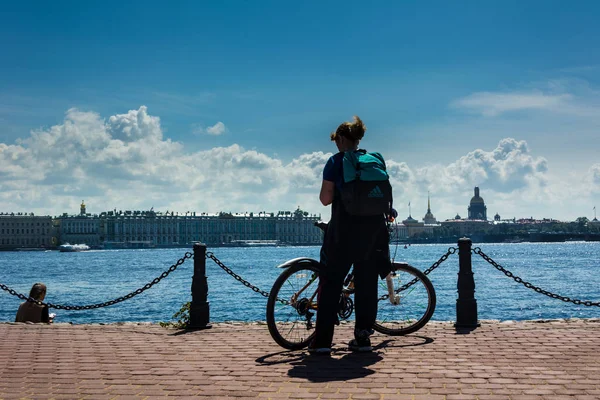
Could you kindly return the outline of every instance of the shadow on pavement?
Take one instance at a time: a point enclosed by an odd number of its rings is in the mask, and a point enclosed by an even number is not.
[[[428,337],[411,335],[410,339],[419,339],[419,342],[403,343],[393,339],[385,340],[373,347],[373,352],[367,353],[353,353],[348,350],[334,347],[331,356],[321,355],[310,355],[307,350],[291,351],[287,350],[273,353],[257,358],[256,362],[263,365],[290,364],[292,368],[288,372],[288,376],[306,379],[312,382],[322,382],[355,379],[370,375],[375,372],[367,367],[376,363],[383,359],[382,354],[384,355],[387,348],[399,348],[425,345],[433,343],[434,339]]]
[[[169,336],[178,336],[196,332],[200,331],[209,330],[213,326],[209,325],[205,326],[207,327],[199,328],[183,328],[181,329],[176,332],[169,334]]]
[[[373,347],[374,349],[387,348],[399,348],[419,346],[430,344],[434,342],[434,339],[426,336],[411,335],[409,336],[403,336],[404,339],[410,338],[411,339],[418,339],[423,341],[414,341],[410,343],[402,343],[395,340],[386,340],[382,342],[378,345]]]
[[[338,358],[334,356],[312,355],[303,357],[300,361],[291,363],[292,367],[288,372],[288,376],[300,378],[313,382],[318,382],[341,381],[360,378],[376,373],[367,367],[376,363],[383,359],[379,353],[374,351],[370,353],[346,353],[342,357]]]

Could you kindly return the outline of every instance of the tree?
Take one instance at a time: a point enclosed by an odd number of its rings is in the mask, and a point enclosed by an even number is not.
[[[588,223],[588,221],[589,221],[587,217],[578,217],[575,222],[580,226],[582,226]]]

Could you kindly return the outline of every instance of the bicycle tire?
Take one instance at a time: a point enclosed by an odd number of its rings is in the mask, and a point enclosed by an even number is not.
[[[400,336],[415,332],[423,327],[431,318],[435,310],[436,302],[436,297],[433,285],[424,273],[416,268],[404,263],[392,263],[392,270],[396,273],[394,287],[400,299],[399,305],[393,305],[389,299],[380,300],[378,304],[377,319],[373,329],[383,334],[394,336]],[[379,295],[388,294],[386,280],[381,280],[378,291]]]
[[[310,259],[304,259],[294,262],[281,273],[274,283],[268,298],[266,318],[268,329],[272,337],[281,347],[292,350],[297,350],[306,347],[314,337],[316,322],[316,310],[312,311],[309,307],[308,312],[312,312],[312,317],[307,320],[307,315],[300,305],[299,300],[307,299],[316,292],[319,281],[318,277],[319,273],[318,262]],[[308,297],[300,297],[297,302],[292,301],[291,296],[299,291],[303,284],[307,283],[310,279],[314,279],[305,290]],[[287,306],[279,300],[288,301]],[[312,300],[317,301],[316,296]]]

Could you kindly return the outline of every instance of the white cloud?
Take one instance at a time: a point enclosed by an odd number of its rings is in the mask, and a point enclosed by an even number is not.
[[[459,108],[486,116],[496,116],[508,112],[522,110],[556,110],[568,103],[573,97],[568,94],[547,94],[537,91],[531,92],[514,92],[508,93],[478,92],[456,100],[450,104],[454,107]]]
[[[228,211],[234,212],[291,210],[299,205],[310,212],[321,213],[328,219],[329,210],[321,206],[318,200],[318,193],[322,179],[322,169],[330,153],[318,152],[300,154],[288,162],[255,150],[247,150],[236,144],[191,153],[183,144],[164,137],[159,118],[149,114],[145,106],[104,119],[96,113],[71,109],[67,111],[63,122],[47,129],[32,131],[30,136],[13,144],[0,143],[0,211],[21,211],[55,215],[77,212],[80,200],[84,198],[91,212],[119,209],[146,209],[207,212]],[[576,217],[579,212],[572,208],[588,209],[593,200],[600,192],[600,164],[593,164],[586,174],[571,176],[566,181],[552,175],[546,159],[532,154],[526,141],[505,137],[492,149],[475,149],[446,164],[409,165],[392,159],[386,160],[394,188],[395,201],[401,217],[408,213],[406,205],[411,200],[413,216],[420,218],[426,212],[427,192],[431,191],[433,212],[439,220],[453,217],[457,212],[464,216],[474,186],[480,186],[490,216],[497,212],[504,216]]]
[[[600,193],[600,163],[599,163],[592,165],[589,170],[587,175],[587,179],[589,183],[589,187],[591,191],[596,193]]]
[[[226,129],[225,125],[221,122],[219,121],[214,125],[210,127],[207,128],[206,131],[208,134],[215,135],[219,135],[223,134],[226,130]]]
[[[193,125],[192,130],[193,134],[197,135],[201,135],[206,134],[216,136],[222,135],[223,133],[227,132],[227,129],[223,122],[218,121],[215,125],[206,128],[200,125]]]

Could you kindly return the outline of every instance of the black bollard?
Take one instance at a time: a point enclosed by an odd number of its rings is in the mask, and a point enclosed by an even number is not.
[[[458,297],[456,305],[456,329],[472,330],[479,326],[477,312],[477,304],[474,293],[475,291],[475,284],[472,270],[471,257],[471,253],[472,241],[468,238],[462,238],[458,240],[459,256],[459,269],[457,286],[458,292]]]
[[[207,329],[212,327],[209,323],[209,302],[207,301],[208,291],[206,272],[206,245],[201,243],[197,243],[193,245],[194,259],[194,272],[191,289],[192,293],[192,300],[190,308],[190,322],[188,328],[193,329]]]

